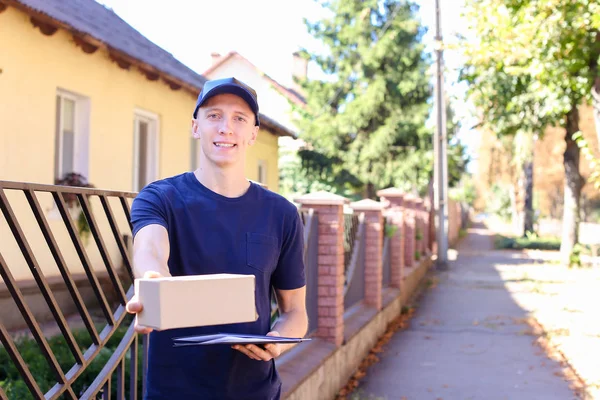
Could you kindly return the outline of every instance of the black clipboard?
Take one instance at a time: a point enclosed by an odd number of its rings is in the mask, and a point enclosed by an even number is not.
[[[173,338],[173,343],[174,347],[187,346],[224,344],[229,345],[241,344],[242,345],[248,344],[263,345],[273,343],[298,343],[312,340],[309,338],[296,338],[272,336],[260,335],[254,335],[230,333],[218,333],[216,334],[211,334]]]

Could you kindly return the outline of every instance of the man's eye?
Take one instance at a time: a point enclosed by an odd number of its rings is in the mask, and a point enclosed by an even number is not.
[[[246,120],[247,119],[241,116],[238,116],[237,119],[238,121],[245,122]]]
[[[208,117],[211,118],[217,118],[218,116],[218,114],[212,113],[213,114],[209,114]]]

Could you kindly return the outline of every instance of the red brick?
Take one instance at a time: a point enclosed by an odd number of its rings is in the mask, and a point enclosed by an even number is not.
[[[338,324],[336,324],[336,319],[331,317],[324,317],[319,320],[319,324],[325,327],[334,327]]]
[[[319,276],[319,284],[322,285],[332,286],[336,286],[336,285],[338,281],[335,276],[328,275],[326,276]]]
[[[320,264],[329,264],[327,265],[335,264],[337,260],[337,257],[333,255],[319,255],[318,259]]]
[[[338,239],[337,235],[329,234],[325,234],[327,235],[319,235],[319,243],[325,245],[335,245],[338,243]]]
[[[336,298],[334,297],[329,297],[323,296],[319,298],[318,301],[319,306],[326,306],[331,307],[336,306]]]

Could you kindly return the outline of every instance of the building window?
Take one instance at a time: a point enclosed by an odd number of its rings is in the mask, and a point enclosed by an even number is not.
[[[89,166],[89,125],[90,103],[88,98],[63,90],[58,90],[56,97],[56,123],[55,146],[55,159],[54,174],[56,179],[61,179],[67,174],[75,172],[80,174],[88,178]]]
[[[158,179],[158,151],[159,129],[159,119],[157,115],[143,110],[136,110],[134,116],[134,164],[133,187],[133,191],[140,191],[148,184]]]
[[[264,160],[258,160],[258,172],[257,176],[258,182],[267,185],[267,162]]]

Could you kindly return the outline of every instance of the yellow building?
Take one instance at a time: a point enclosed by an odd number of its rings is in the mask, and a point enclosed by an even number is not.
[[[92,0],[73,2],[67,1],[0,0],[0,122],[0,179],[44,183],[52,183],[69,171],[79,172],[98,188],[136,191],[151,181],[196,168],[197,149],[190,135],[191,114],[205,78],[180,63],[171,55],[145,38],[108,9]],[[265,115],[260,115],[262,126],[258,141],[248,154],[247,177],[265,184],[276,192],[278,188],[278,170],[271,167],[264,176],[259,176],[259,160],[265,160],[271,165],[277,165],[279,136],[291,136],[292,132]]]
[[[0,180],[52,184],[70,172],[80,173],[97,188],[131,192],[136,192],[151,181],[195,169],[199,150],[191,135],[191,119],[197,96],[206,80],[144,37],[110,10],[92,0],[0,0],[0,148]],[[264,183],[272,191],[278,191],[278,168],[260,169],[261,162],[276,166],[278,158],[278,136],[293,136],[293,132],[266,115],[260,114],[261,127],[257,142],[249,151],[247,159],[247,178]],[[62,285],[59,271],[23,193],[6,190],[5,194],[41,270],[51,286]],[[32,302],[43,304],[28,265],[4,215],[0,213],[0,255],[26,295],[34,296]],[[38,200],[74,281],[84,291],[90,287],[79,259],[50,194],[40,194]],[[0,318],[6,327],[20,325],[19,321],[11,321],[11,315],[18,315],[0,278]],[[90,263],[101,279],[106,280],[106,267],[93,240],[87,240],[85,247]],[[123,261],[116,242],[107,241],[106,246],[112,262],[122,273]],[[105,218],[99,218],[98,227],[108,239],[112,232]],[[126,214],[117,217],[123,236],[129,231]],[[41,319],[48,315],[47,308],[40,306],[33,311]],[[90,200],[94,212],[101,212],[102,207],[97,198]],[[118,209],[118,201],[112,208]]]

